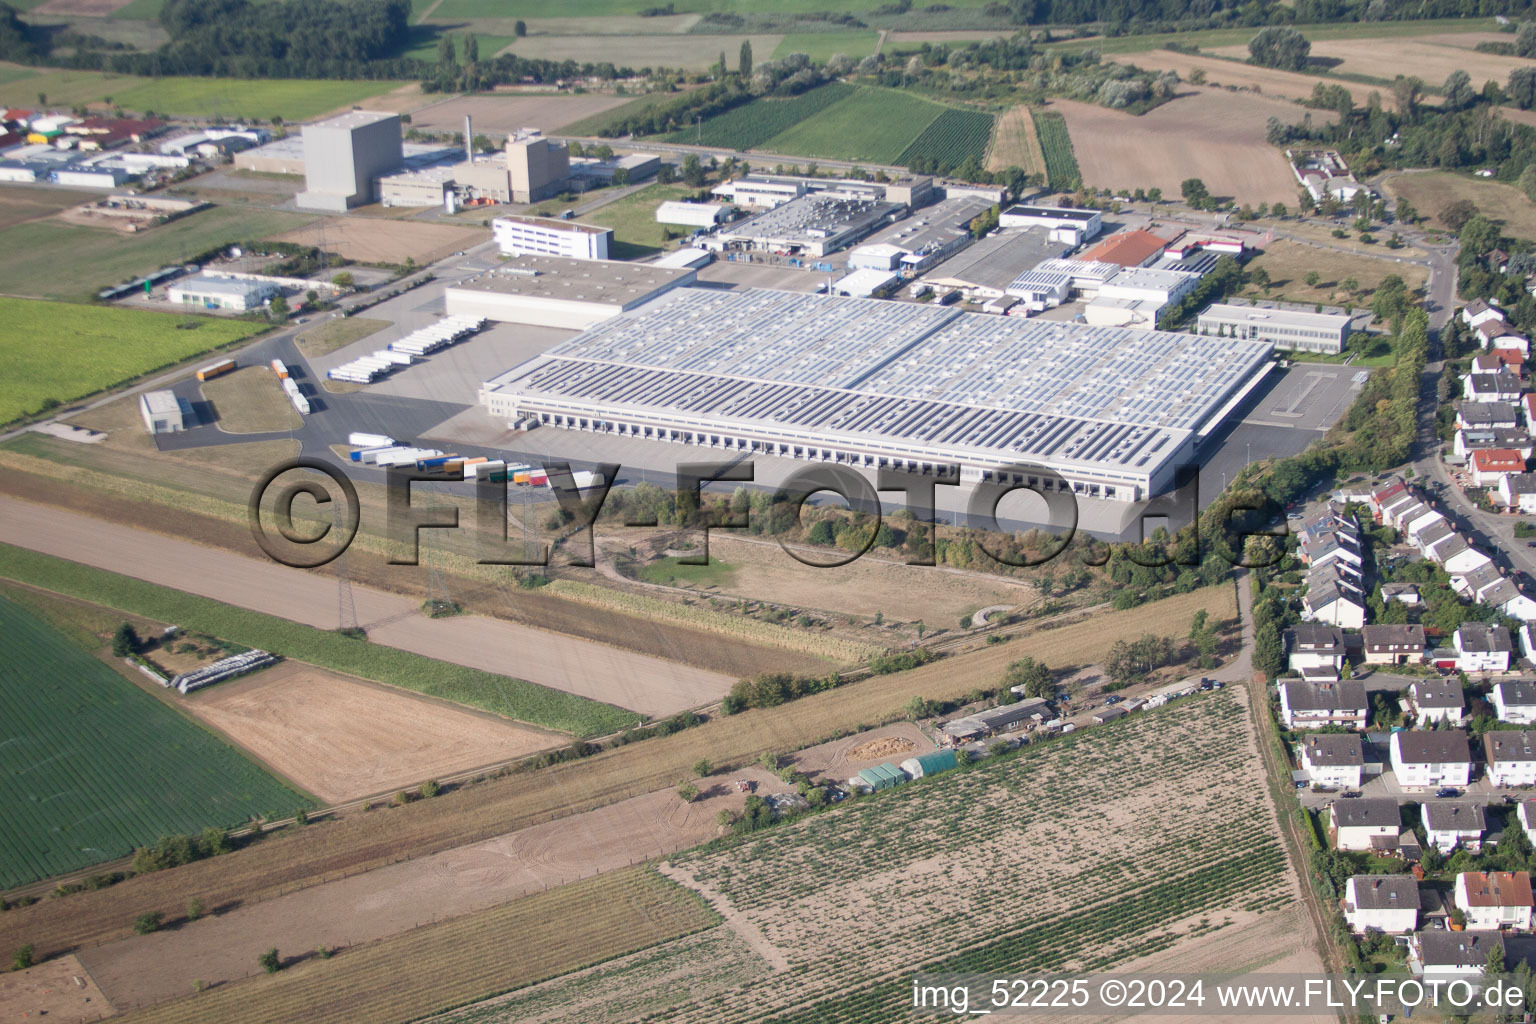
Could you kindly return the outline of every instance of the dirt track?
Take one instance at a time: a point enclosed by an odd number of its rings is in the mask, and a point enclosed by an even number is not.
[[[358,618],[374,642],[456,664],[509,675],[651,715],[663,715],[714,701],[728,692],[734,678],[584,640],[478,615],[431,619],[421,616],[415,599],[355,585],[353,590]],[[94,566],[323,629],[336,627],[337,592],[333,579],[7,497],[0,497],[0,541]]]

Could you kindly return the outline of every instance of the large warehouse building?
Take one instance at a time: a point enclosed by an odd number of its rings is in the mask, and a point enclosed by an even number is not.
[[[339,213],[375,200],[375,180],[399,169],[403,164],[401,120],[398,115],[380,112],[354,110],[342,115],[303,127],[306,190],[297,195],[295,201],[299,208]]]
[[[1133,502],[1170,488],[1175,470],[1269,372],[1270,344],[1150,331],[1098,329],[1070,323],[964,313],[953,308],[751,289],[731,292],[684,288],[631,314],[603,323],[483,384],[479,398],[490,414],[511,424],[552,426],[874,469],[884,466],[931,472],[937,463],[960,464],[962,482],[992,479],[1000,467],[1028,464],[1050,467],[1079,495]]]
[[[525,254],[511,258],[444,291],[447,314],[477,316],[501,322],[582,330],[637,307],[677,287],[693,283],[697,273],[691,268],[672,268],[646,264]]]

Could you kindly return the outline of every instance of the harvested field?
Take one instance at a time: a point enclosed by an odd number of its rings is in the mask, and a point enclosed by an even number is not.
[[[630,102],[632,97],[597,94],[579,95],[551,95],[492,95],[464,96],[438,101],[416,111],[412,116],[412,126],[425,131],[443,131],[462,132],[464,116],[472,116],[476,131],[494,135],[510,133],[522,127],[536,127],[550,133],[574,121],[600,114]]]
[[[1291,99],[1304,99],[1310,97],[1316,84],[1320,81],[1341,86],[1351,93],[1357,106],[1364,106],[1371,91],[1381,91],[1380,87],[1334,78],[1328,78],[1246,64],[1231,60],[1158,49],[1126,55],[1120,62],[1134,65],[1145,70],[1177,70],[1186,83],[1194,69],[1205,71],[1208,88],[1233,86],[1266,95]],[[1245,43],[1242,49],[1245,59],[1247,54]],[[1297,111],[1296,120],[1300,118],[1303,111]],[[1234,98],[1240,94],[1227,93]]]
[[[1370,295],[1388,275],[1397,274],[1412,289],[1423,285],[1427,278],[1427,268],[1415,263],[1398,263],[1389,259],[1347,253],[1284,239],[1277,239],[1269,244],[1250,264],[1250,269],[1263,266],[1272,281],[1268,296],[1302,303],[1351,304],[1357,307],[1368,304]],[[1350,294],[1339,283],[1352,277],[1358,284],[1359,290]],[[1313,270],[1320,274],[1317,287],[1307,286],[1305,276]],[[1265,293],[1250,284],[1243,293],[1262,298]]]
[[[312,959],[276,974],[218,988],[177,1002],[120,1018],[127,1024],[220,1021],[226,1024],[284,1022],[408,1021],[464,1003],[468,999],[511,989],[714,926],[719,919],[694,896],[647,868],[635,868],[539,893],[487,912],[418,929],[394,939],[343,952],[331,960]]]
[[[45,187],[19,187],[5,186],[0,188],[0,230],[28,221],[44,219],[80,203],[82,199],[82,193],[61,189]]]
[[[255,675],[194,693],[186,702],[185,708],[278,772],[330,804],[393,791],[430,779],[565,744],[566,737],[517,725],[455,706],[291,661]]]
[[[1510,106],[1502,106],[1497,109],[1500,115],[1509,121],[1529,127],[1536,128],[1536,110],[1523,110]]]
[[[1411,73],[1437,88],[1455,70],[1466,70],[1477,84],[1491,78],[1503,84],[1514,69],[1536,67],[1536,62],[1516,57],[1474,52],[1457,45],[1445,45],[1433,38],[1363,38],[1313,41],[1310,56],[1315,61],[1320,59],[1334,65],[1336,72],[1379,79],[1388,84],[1399,74]],[[1248,48],[1244,45],[1209,51],[1222,56],[1248,57]],[[1504,41],[1513,41],[1506,35]]]
[[[1045,158],[1039,141],[1030,107],[1021,103],[998,118],[994,139],[987,158],[986,169],[990,171],[1002,170],[1016,165],[1029,173],[1045,174],[1046,170]]]
[[[1211,934],[1240,933],[1257,913],[1294,908],[1298,887],[1282,848],[1244,693],[1235,690],[1187,700],[1085,733],[1031,745],[1017,754],[905,785],[791,824],[671,857],[661,871],[702,894],[736,934],[777,970],[759,973],[730,992],[681,1003],[666,1018],[678,1022],[812,1022],[904,1019],[911,1000],[910,977],[915,972],[1103,971],[1190,943],[1209,949]],[[1291,917],[1279,932],[1293,951],[1302,923]],[[514,1016],[464,1012],[456,1020],[512,1021]],[[1121,773],[1126,763],[1140,765],[1136,786],[1125,786]],[[616,1022],[628,1018],[589,1006],[590,1018]]]
[[[408,257],[420,265],[441,259],[455,252],[489,240],[489,231],[479,227],[458,227],[401,220],[348,217],[328,219],[271,237],[275,240],[309,246],[318,245],[323,240],[325,249],[358,262],[403,264]]]
[[[10,471],[0,475],[0,491],[115,522],[266,560],[250,536],[246,506],[252,479],[279,460],[297,454],[296,441],[262,442],[158,453],[140,424],[134,399],[129,396],[81,415],[80,422],[110,434],[105,444],[84,446],[31,433],[0,446],[0,462]],[[631,651],[719,673],[731,679],[760,671],[823,672],[831,665],[823,656],[784,646],[786,640],[822,640],[817,634],[766,623],[750,638],[737,627],[740,616],[653,599],[637,608],[565,599],[556,593],[559,584],[530,592],[507,584],[505,576],[467,565],[452,578],[455,596],[468,609],[542,630],[622,646]],[[423,570],[388,564],[387,553],[364,533],[349,553],[352,581],[420,599],[427,581]],[[367,483],[359,488],[365,524],[384,512],[382,489]],[[629,596],[594,586],[590,588],[621,599]]]
[[[701,41],[701,37],[684,34],[643,35],[643,44],[637,46],[636,38],[627,36],[589,35],[561,36],[529,36],[515,41],[510,52],[521,58],[601,63],[610,62],[617,66],[634,68],[652,66],[702,70],[713,64],[722,50],[727,53],[729,65],[734,68],[736,55],[743,41],[751,41],[753,52],[764,58],[773,53],[783,36],[776,34],[732,35],[712,35]]]
[[[1236,616],[1235,594],[1230,586],[1206,588],[1123,612],[1099,614],[1078,623],[1018,636],[1012,642],[932,663],[917,670],[876,677],[764,711],[749,711],[679,732],[533,772],[508,776],[386,811],[354,815],[268,840],[230,855],[131,879],[110,888],[0,914],[0,950],[34,941],[40,956],[126,936],[134,915],[156,909],[178,916],[190,893],[198,893],[210,907],[234,901],[250,903],[395,862],[501,836],[513,830],[670,788],[691,775],[691,764],[704,757],[723,770],[751,763],[762,753],[799,750],[883,720],[904,717],[903,707],[912,696],[950,700],[1001,674],[1009,662],[1030,654],[1059,671],[1100,660],[1115,638],[1151,631],[1182,636],[1196,608],[1206,608],[1217,622]]]
[[[777,604],[869,617],[881,612],[889,622],[925,621],[931,629],[955,628],[960,617],[992,604],[1032,605],[1040,600],[1037,588],[996,576],[969,572],[954,572],[938,567],[911,566],[870,556],[836,568],[817,568],[803,564],[771,541],[755,542],[719,532],[710,536],[711,553],[733,568],[727,583],[708,591],[726,596],[770,601]],[[808,560],[829,558],[827,552],[807,547],[803,553]],[[868,643],[885,646],[877,628],[869,629]]]
[[[1202,177],[1213,195],[1234,198],[1241,203],[1293,202],[1298,188],[1281,151],[1265,142],[1266,122],[1271,117],[1298,122],[1306,113],[1301,107],[1275,99],[1206,88],[1191,91],[1139,117],[1092,104],[1054,99],[1049,106],[1066,117],[1085,185],[1123,189],[1159,187],[1166,195],[1177,196],[1184,178]]]
[[[373,643],[488,672],[502,674],[514,658],[517,671],[531,682],[650,714],[664,715],[717,700],[728,691],[734,679],[611,647],[539,631],[505,621],[470,615],[433,619],[418,614],[420,600],[353,585],[357,615]],[[333,629],[336,621],[336,587],[329,579],[304,571],[7,498],[0,501],[5,513],[0,534],[5,541],[164,586],[321,629]]]
[[[684,804],[671,788],[588,812],[537,825],[484,842],[419,858],[223,913],[150,939],[128,938],[80,954],[97,983],[121,1011],[181,998],[189,974],[211,984],[234,981],[255,972],[255,957],[265,949],[349,948],[408,932],[422,923],[479,913],[598,874],[622,873],[644,858],[663,856],[704,842],[717,834],[716,814],[725,809],[740,813],[747,797],[723,781],[692,804]],[[760,768],[750,771],[761,792],[770,779],[778,793],[789,789]],[[466,995],[484,995],[501,989],[487,988]]]
[[[1421,214],[1438,224],[1437,213],[1453,202],[1464,199],[1472,202],[1479,211],[1514,236],[1536,240],[1536,206],[1516,187],[1499,182],[1446,171],[1415,171],[1390,174],[1381,179],[1381,185],[1395,198],[1407,198]]]
[[[15,1021],[46,1017],[69,1022],[89,1022],[112,1016],[116,1011],[74,955],[66,955],[20,971],[0,973],[0,1019]]]
[[[273,370],[266,364],[242,367],[222,377],[200,384],[203,395],[213,406],[219,428],[230,433],[256,433],[299,429],[304,422],[289,400]]]

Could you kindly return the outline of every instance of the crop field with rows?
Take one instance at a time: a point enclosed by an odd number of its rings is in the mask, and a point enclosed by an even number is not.
[[[1051,189],[1073,191],[1082,184],[1081,173],[1074,152],[1065,118],[1056,111],[1041,111],[1035,115],[1034,119],[1045,161],[1048,180]]]
[[[761,147],[772,153],[893,165],[923,132],[951,108],[916,95],[894,89],[860,86],[850,95],[768,140]]]
[[[144,692],[20,606],[0,598],[0,628],[7,641],[0,648],[0,704],[7,708],[0,725],[0,773],[7,781],[0,798],[0,889],[123,856],[168,834],[191,834],[211,825],[234,826],[254,815],[286,814],[313,804],[208,732]]]
[[[682,129],[658,137],[666,141],[722,147],[740,150],[758,147],[774,136],[851,95],[855,87],[841,83],[828,83],[791,98],[765,98],[757,99],[706,120],[699,126]]]
[[[906,1018],[912,973],[1096,971],[1220,932],[1236,916],[1270,913],[1294,902],[1292,885],[1242,693],[1231,690],[1179,702],[1102,727],[1024,748],[1020,753],[898,787],[792,824],[676,855],[661,870],[700,893],[740,931],[760,936],[753,949],[774,966],[723,992],[716,986],[662,1010],[639,989],[678,977],[676,970],[631,971],[634,984],[602,1001],[602,1020],[630,1020],[642,1004],[653,1021],[872,1024]],[[512,1021],[518,1016],[484,1007],[465,1022]]]
[[[896,163],[910,166],[914,160],[923,159],[956,166],[973,156],[980,160],[985,157],[995,122],[993,115],[977,111],[952,109],[942,114],[926,128],[899,156]]]

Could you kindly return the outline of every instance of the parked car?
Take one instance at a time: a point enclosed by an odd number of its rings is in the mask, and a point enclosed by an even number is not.
[[[1105,705],[1108,706],[1122,702],[1123,698],[1117,695],[1111,695],[1105,699]]]
[[[1351,791],[1346,791],[1341,794],[1341,798],[1358,798],[1362,795],[1360,791],[1356,790],[1349,790]]]
[[[1460,791],[1452,787],[1442,787],[1435,792],[1436,798],[1453,798],[1460,795]]]

